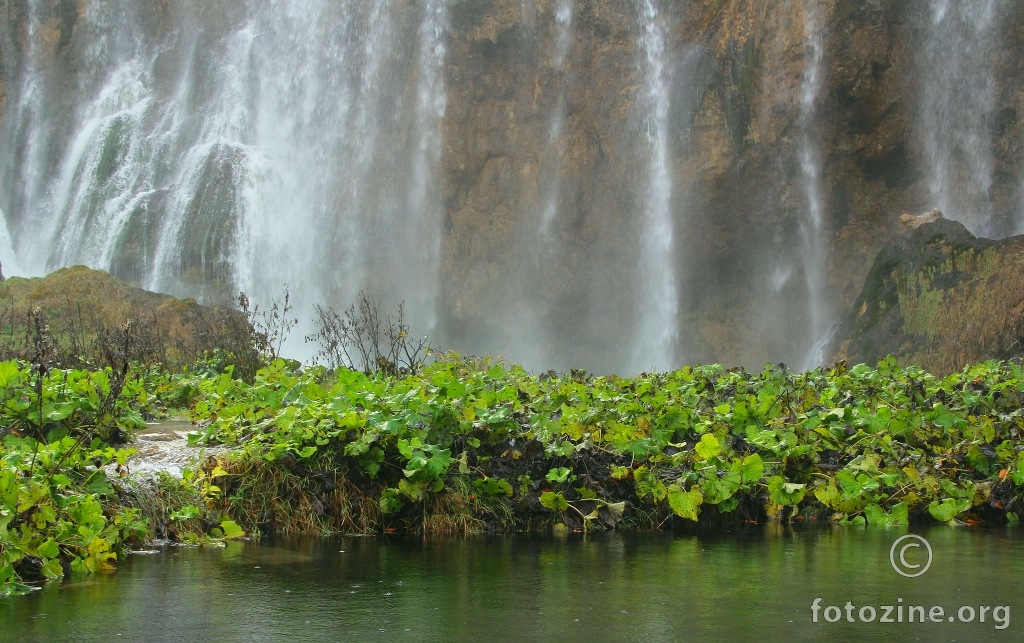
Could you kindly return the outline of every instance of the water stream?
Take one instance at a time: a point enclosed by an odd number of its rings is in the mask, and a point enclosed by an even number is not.
[[[816,0],[804,0],[804,30],[808,52],[801,85],[799,118],[800,136],[800,166],[806,203],[799,225],[800,249],[799,255],[803,264],[804,281],[807,294],[809,324],[806,336],[810,342],[802,368],[809,369],[820,365],[824,360],[823,349],[825,345],[823,340],[832,322],[827,306],[829,295],[825,280],[826,244],[824,203],[821,192],[821,177],[822,167],[819,136],[815,123],[817,104],[821,89],[824,32],[822,26],[823,18],[820,14],[824,7]]]
[[[228,448],[218,445],[214,446],[192,447],[188,445],[188,434],[197,430],[196,426],[187,420],[177,419],[167,419],[148,423],[147,428],[137,433],[133,442],[127,446],[137,451],[127,460],[127,475],[142,481],[162,472],[176,478],[181,478],[185,468],[190,467],[194,469],[199,461],[208,456],[224,453]],[[115,471],[107,471],[111,475],[115,475]]]

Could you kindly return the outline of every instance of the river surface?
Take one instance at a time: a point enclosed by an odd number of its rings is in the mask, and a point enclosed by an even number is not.
[[[889,561],[893,543],[908,530],[823,526],[815,529],[753,526],[736,532],[707,536],[652,533],[611,533],[582,537],[499,537],[426,541],[406,538],[269,539],[204,548],[171,547],[126,558],[117,573],[51,583],[31,595],[0,600],[0,639],[18,641],[320,641],[375,640],[716,641],[911,640],[934,641],[1021,640],[1024,626],[1024,529],[934,528],[915,532],[926,538],[932,552],[931,563],[921,577],[901,577]],[[903,561],[920,571],[928,561],[924,545],[903,550]]]

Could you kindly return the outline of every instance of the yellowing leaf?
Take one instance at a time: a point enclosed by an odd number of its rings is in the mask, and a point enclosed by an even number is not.
[[[713,434],[705,433],[695,447],[695,451],[699,459],[704,460],[714,456],[720,452],[721,448],[719,441]]]
[[[681,517],[696,521],[698,517],[700,505],[704,503],[704,498],[699,486],[695,486],[688,491],[684,491],[681,487],[672,484],[668,489],[668,497],[670,506],[675,514]]]
[[[238,524],[231,520],[225,520],[220,523],[224,539],[240,539],[245,537],[245,532]]]

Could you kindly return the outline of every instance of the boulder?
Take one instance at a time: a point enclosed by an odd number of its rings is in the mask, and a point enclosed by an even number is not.
[[[103,271],[80,266],[59,269],[45,277],[31,278],[11,277],[0,283],[0,360],[19,355],[32,337],[26,336],[29,311],[38,310],[58,346],[58,352],[80,353],[73,357],[96,359],[97,341],[113,329],[124,329],[129,320],[138,325],[135,330],[137,340],[149,345],[136,347],[147,350],[150,357],[173,366],[216,348],[235,348],[234,338],[245,340],[250,335],[248,323],[241,311],[226,307],[212,307],[199,304],[193,299],[181,299],[132,286]]]
[[[961,224],[932,213],[922,216],[928,221],[920,224],[904,217],[905,231],[888,242],[877,255],[853,310],[838,326],[830,351],[831,360],[873,364],[890,353],[903,365],[916,364],[939,376],[962,369],[966,364],[991,359],[1010,359],[1024,354],[1024,234],[997,241],[975,237]]]

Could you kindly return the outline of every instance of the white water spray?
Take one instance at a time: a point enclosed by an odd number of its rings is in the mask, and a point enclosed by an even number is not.
[[[667,54],[666,29],[654,0],[645,0],[642,4],[640,48],[643,53],[642,66],[645,83],[641,103],[645,113],[643,127],[649,154],[647,181],[641,227],[639,266],[639,303],[636,311],[637,321],[631,368],[638,371],[646,369],[669,370],[676,363],[675,346],[678,333],[678,295],[676,285],[674,251],[674,224],[671,206],[673,183],[670,173],[669,140],[669,86],[665,64]]]
[[[809,342],[802,367],[808,369],[818,366],[824,360],[822,339],[828,334],[831,321],[826,299],[825,267],[826,255],[824,228],[825,215],[821,189],[821,155],[814,124],[817,100],[820,94],[823,57],[822,3],[817,0],[804,0],[805,38],[808,50],[801,87],[799,121],[801,139],[800,148],[800,165],[803,190],[806,202],[799,224],[800,242],[800,255],[802,259],[809,320],[806,336]]]
[[[933,206],[940,208],[945,216],[958,220],[975,234],[989,236],[999,235],[993,221],[990,192],[993,182],[991,120],[996,99],[996,87],[992,59],[1002,45],[997,33],[1000,12],[996,0],[930,0],[931,30],[920,49],[918,70],[921,78],[919,132],[930,167],[929,188]]]

